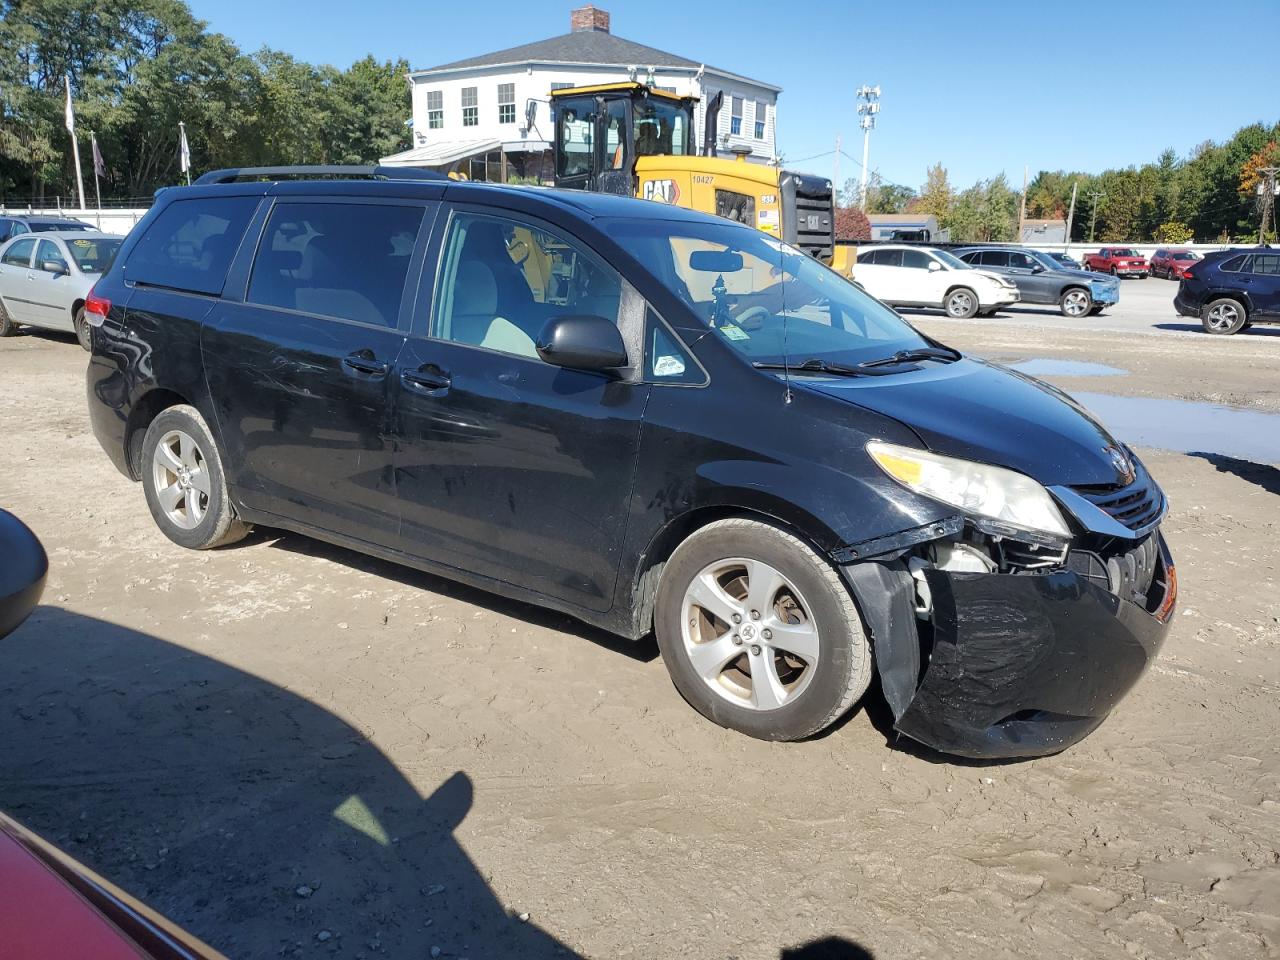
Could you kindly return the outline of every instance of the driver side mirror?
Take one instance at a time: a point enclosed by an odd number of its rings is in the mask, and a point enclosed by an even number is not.
[[[538,336],[536,346],[539,357],[547,363],[565,368],[603,372],[627,366],[628,360],[626,348],[620,331],[614,322],[598,315],[563,315],[550,318]]]
[[[1033,263],[1030,269],[1033,274],[1038,274],[1045,271],[1046,268],[1040,263],[1036,262],[1037,263]]]
[[[935,272],[939,271],[943,269],[941,264],[935,260],[930,260],[928,266],[929,272]]]
[[[34,609],[42,594],[48,570],[47,556],[42,546],[30,529],[13,515],[0,508],[0,555],[6,559],[0,566],[0,639],[18,627]]]
[[[61,261],[55,260],[46,260],[41,262],[40,266],[42,271],[56,275],[67,275],[69,272],[67,265]]]

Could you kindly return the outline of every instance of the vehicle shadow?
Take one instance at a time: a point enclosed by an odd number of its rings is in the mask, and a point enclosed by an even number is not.
[[[1272,325],[1255,324],[1247,329],[1240,331],[1233,335],[1237,337],[1258,336],[1280,336],[1280,326]],[[1158,323],[1153,325],[1155,329],[1183,332],[1191,332],[1204,333],[1203,326],[1199,323]]]
[[[801,946],[785,949],[780,953],[780,960],[874,960],[874,954],[860,945],[845,938],[832,936],[819,939]]]
[[[1230,474],[1255,484],[1268,493],[1280,495],[1280,468],[1274,465],[1269,465],[1209,452],[1191,452],[1190,456],[1202,459],[1214,465],[1219,472]]]
[[[315,703],[253,675],[133,629],[43,606],[0,645],[0,808],[199,937],[232,957],[267,958],[298,956],[322,946],[326,954],[427,957],[437,945],[444,955],[541,958],[573,955],[569,948],[501,903],[453,834],[472,806],[474,785],[463,771],[452,774],[426,797],[360,732]]]
[[[396,563],[383,560],[303,535],[271,528],[258,527],[244,540],[228,548],[233,550],[243,545],[260,544],[303,556],[319,558],[469,604],[534,625],[567,633],[644,663],[652,662],[660,655],[652,634],[635,642],[594,627],[566,614],[509,598]]]

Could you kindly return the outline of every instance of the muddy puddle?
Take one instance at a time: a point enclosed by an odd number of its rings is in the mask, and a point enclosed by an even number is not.
[[[1280,464],[1280,415],[1199,402],[1159,398],[1129,397],[1087,392],[1072,392],[1073,396],[1088,409],[1121,440],[1127,443],[1187,453],[1210,453],[1266,464]]]

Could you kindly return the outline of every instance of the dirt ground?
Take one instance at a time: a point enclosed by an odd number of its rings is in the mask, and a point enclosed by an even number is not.
[[[262,531],[230,549],[198,554],[175,547],[154,528],[139,488],[116,473],[88,431],[82,377],[86,357],[70,338],[26,334],[0,343],[0,504],[27,520],[47,546],[52,566],[42,608],[0,647],[0,807],[232,957],[711,958],[1280,958],[1280,469],[1212,452],[1139,451],[1173,500],[1165,529],[1178,563],[1182,607],[1158,663],[1096,734],[1057,757],[1001,765],[959,764],[895,740],[876,694],[828,735],[797,745],[761,744],[702,721],[675,693],[651,642],[632,646],[563,618],[294,536]],[[1209,337],[1173,331],[1075,330],[1047,315],[982,323],[915,317],[920,326],[969,351],[1012,360],[1043,357],[1096,361],[1130,370],[1128,377],[1054,379],[1063,387],[1122,395],[1206,399],[1280,411],[1280,336]]]

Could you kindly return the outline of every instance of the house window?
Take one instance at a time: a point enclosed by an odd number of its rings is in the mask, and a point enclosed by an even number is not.
[[[744,103],[743,98],[734,95],[731,102],[731,114],[730,131],[731,135],[741,135],[742,130],[743,110]]]
[[[767,104],[761,101],[755,102],[754,125],[754,139],[761,140],[765,139],[767,111]]]
[[[557,90],[570,88],[574,86],[574,84],[570,82],[564,82],[552,81],[549,88],[553,91]]]
[[[443,91],[428,91],[427,96],[427,126],[431,129],[438,129],[443,127]]]
[[[498,123],[503,124],[510,124],[515,122],[516,115],[514,83],[503,83],[498,85]]]
[[[473,87],[462,88],[461,95],[461,102],[464,127],[474,126],[478,125],[478,87]]]

